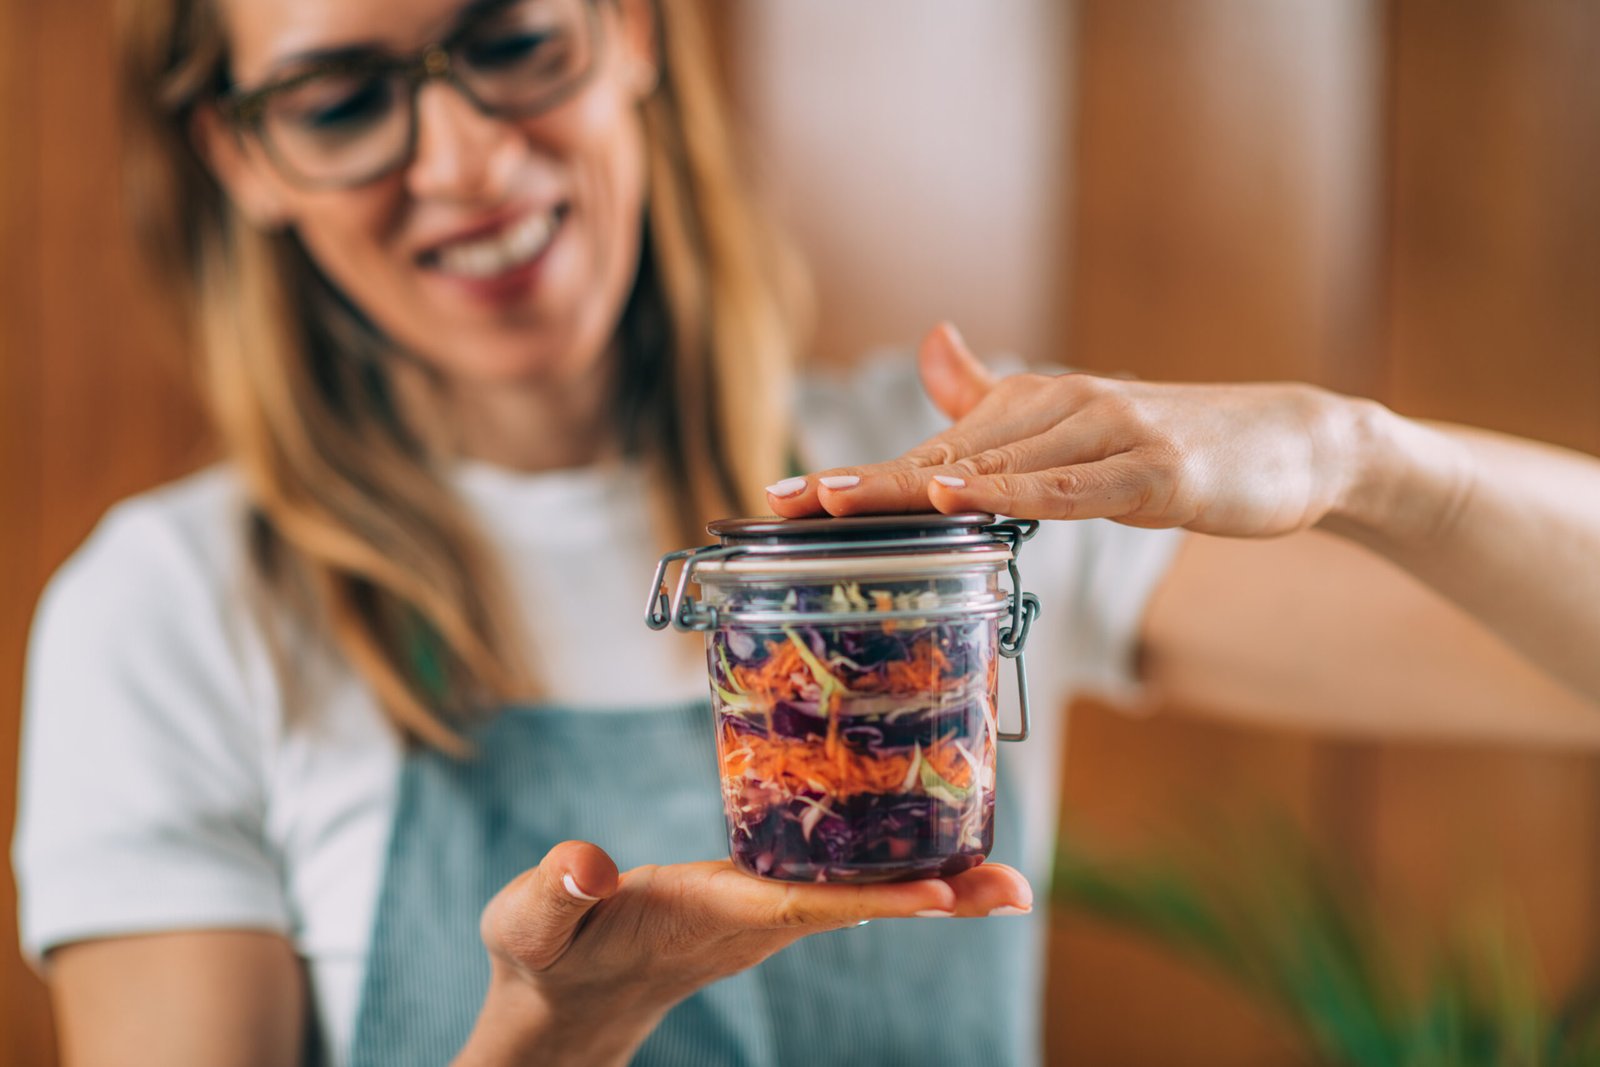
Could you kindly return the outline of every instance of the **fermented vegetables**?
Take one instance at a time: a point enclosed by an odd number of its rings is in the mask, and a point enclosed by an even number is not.
[[[755,876],[790,881],[860,883],[956,874],[984,861],[993,844],[998,742],[1025,740],[1029,729],[1023,647],[1040,603],[1022,590],[1016,553],[1038,524],[973,513],[785,520],[759,518],[718,520],[707,528],[721,543],[666,554],[655,567],[646,608],[647,626],[705,633],[719,779],[733,863]],[[997,704],[1000,659],[1016,666],[1019,729],[1004,729]]]
[[[991,848],[997,739],[995,621],[875,621],[873,608],[901,615],[929,592],[927,583],[839,583],[826,589],[826,603],[817,604],[820,587],[796,589],[797,624],[763,629],[725,627],[712,632],[709,653],[723,794],[734,862],[755,874],[788,880],[857,882],[956,873],[981,861]],[[827,608],[837,601],[864,607],[859,623],[807,626],[803,607]]]

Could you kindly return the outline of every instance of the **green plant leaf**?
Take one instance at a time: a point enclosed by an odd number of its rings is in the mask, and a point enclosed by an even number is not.
[[[1600,982],[1556,1013],[1540,994],[1529,952],[1503,932],[1503,924],[1451,938],[1420,981],[1404,983],[1401,954],[1359,889],[1322,861],[1299,833],[1281,828],[1263,834],[1228,833],[1227,863],[1181,862],[1167,855],[1112,862],[1092,857],[1068,836],[1061,844],[1052,893],[1057,904],[1148,938],[1217,973],[1290,1023],[1321,1060],[1350,1067],[1532,1067],[1600,1064]]]

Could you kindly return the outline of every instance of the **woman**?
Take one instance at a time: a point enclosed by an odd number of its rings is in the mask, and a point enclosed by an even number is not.
[[[1266,709],[1273,689],[1248,654],[1334,678],[1333,695],[1360,695],[1343,634],[1303,650],[1259,620],[1260,590],[1306,579],[1304,558],[1272,576],[1230,578],[1230,604],[1206,594],[1222,542],[1186,541],[1134,525],[1257,537],[1321,524],[1369,544],[1457,599],[1578,691],[1526,728],[1595,736],[1582,704],[1600,695],[1593,659],[1597,464],[1549,449],[1413,425],[1370,405],[1291,385],[1222,389],[1113,383],[1083,377],[991,379],[947,328],[924,340],[920,377],[954,427],[889,466],[847,468],[920,435],[911,377],[885,366],[845,390],[808,386],[788,424],[790,327],[778,261],[741,196],[693,8],[664,0],[151,1],[129,8],[130,176],[148,240],[195,316],[205,388],[231,462],[116,509],[46,594],[30,655],[23,809],[17,850],[28,946],[47,959],[65,1047],[75,1062],[248,1063],[519,1063],[1016,1062],[1035,1056],[1037,933],[1027,880],[999,862],[947,879],[864,888],[774,886],[736,874],[722,861],[699,664],[638,625],[638,584],[658,550],[712,516],[774,509],[785,515],[979,506],[1049,519],[1104,515],[1122,523],[1051,524],[1027,562],[1050,608],[1036,635],[1045,705],[1075,686],[1124,682],[1141,640],[1151,678],[1182,696]],[[1015,761],[1001,853],[1038,873],[1053,799],[1048,742]],[[1511,666],[1477,689],[1500,694],[1538,683]],[[794,449],[828,474],[786,478]],[[996,923],[939,924],[916,917],[998,915]],[[1393,575],[1335,554],[1379,588]]]

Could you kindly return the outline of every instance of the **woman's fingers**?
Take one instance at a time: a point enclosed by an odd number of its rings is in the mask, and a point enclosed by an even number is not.
[[[1158,525],[1180,525],[1167,504],[1174,490],[1170,471],[1139,459],[1135,453],[1123,453],[1104,460],[1028,473],[1006,473],[970,478],[952,477],[929,485],[929,498],[935,509],[948,514],[977,511],[1042,519],[1110,518],[1136,522],[1145,514],[1159,514],[1163,520]]]
[[[944,321],[925,335],[918,349],[919,374],[925,390],[936,406],[953,422],[962,418],[985,397],[995,383],[995,378],[967,347],[954,325]]]
[[[853,885],[780,883],[753,878],[728,866],[712,874],[711,898],[724,921],[778,929],[824,930],[851,925],[867,920],[899,918],[974,917],[1030,911],[1034,897],[1028,882],[1017,870],[1002,864],[982,864],[957,876],[905,882]]]
[[[971,354],[952,325],[945,323],[926,334],[918,350],[919,374],[928,397],[955,424],[892,461],[865,467],[842,468],[807,477],[789,477],[767,488],[768,503],[775,514],[789,518],[882,511],[928,511],[926,493],[886,499],[881,507],[855,506],[836,511],[827,504],[833,493],[853,487],[866,471],[878,476],[901,472],[910,481],[917,469],[939,466],[1048,430],[1072,412],[1077,398],[1082,392],[1071,379],[1082,377],[1023,374],[997,379]]]
[[[700,898],[710,917],[732,929],[746,927],[813,932],[853,925],[865,920],[914,917],[923,913],[953,914],[958,895],[948,882],[938,879],[864,885],[836,885],[778,882],[754,878],[725,863],[707,865],[712,867]]]
[[[1093,446],[1087,441],[1074,441],[1072,427],[1046,419],[1023,423],[968,420],[921,444],[895,460],[877,464],[828,470],[814,476],[791,479],[768,488],[768,499],[776,514],[789,518],[823,515],[889,514],[923,512],[931,509],[927,488],[930,480],[939,475],[965,476],[1010,471],[1025,471],[1084,460]],[[1026,428],[1037,425],[1045,432],[1031,435]]]
[[[739,871],[726,860],[655,869],[656,878],[687,875],[692,885],[672,887],[681,900],[694,903],[709,922],[731,929],[744,928],[824,930],[852,925],[865,920],[925,917],[983,917],[1002,907],[1028,911],[1034,899],[1030,885],[1017,870],[1002,864],[984,864],[954,877],[859,885],[788,883],[759,879]]]
[[[1031,910],[1033,902],[1033,892],[1025,877],[1018,871],[1004,864],[984,863],[962,874],[946,879],[956,894],[955,913],[961,917],[979,917],[1025,913]]]
[[[822,507],[831,515],[847,515],[928,511],[935,508],[930,491],[937,484],[953,485],[999,474],[1028,474],[1093,462],[1107,457],[1110,446],[1102,433],[1074,419],[1036,435],[1008,441],[949,462],[926,466],[881,465],[861,468],[854,482],[831,489],[828,482],[820,482],[819,499]]]
[[[768,501],[775,514],[788,518],[875,513],[881,514],[926,511],[930,508],[925,490],[926,480],[936,469],[1016,439],[1018,429],[973,417],[939,434],[894,460],[868,465],[827,470],[813,476],[792,478],[767,488]]]
[[[570,840],[551,848],[539,865],[510,883],[486,906],[480,924],[485,945],[529,971],[543,971],[554,965],[568,949],[582,920],[599,901],[617,893],[619,872],[610,857],[594,844]]]
[[[1106,427],[1097,419],[1086,425],[1078,413],[1086,401],[1097,395],[1097,380],[1081,375],[1050,376],[1023,374],[996,381],[960,421],[897,458],[883,463],[827,470],[813,476],[792,478],[768,487],[768,502],[774,513],[789,518],[918,512],[931,510],[927,489],[930,478],[940,475],[964,476],[1009,471],[1033,471],[1101,458],[1108,452]]]

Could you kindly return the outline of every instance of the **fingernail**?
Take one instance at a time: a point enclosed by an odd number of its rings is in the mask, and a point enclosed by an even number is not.
[[[819,479],[821,485],[832,490],[841,490],[850,488],[859,484],[860,477],[852,475],[845,475],[841,476],[830,476]]]
[[[1032,908],[1028,907],[1024,908],[1011,905],[1003,905],[990,910],[987,914],[991,917],[1023,915],[1031,913]]]
[[[947,910],[929,909],[927,910],[920,910],[915,913],[917,917],[928,918],[943,918],[954,917],[955,912]]]
[[[964,479],[956,476],[944,475],[936,475],[932,480],[947,487],[956,488],[965,487],[966,483]]]
[[[798,494],[804,489],[807,483],[805,477],[792,477],[780,481],[766,487],[766,492],[775,497],[786,497]]]
[[[579,888],[570,872],[562,875],[562,883],[567,892],[576,899],[586,902],[592,902],[601,899],[583,892]]]

